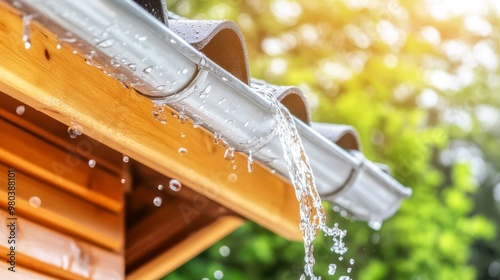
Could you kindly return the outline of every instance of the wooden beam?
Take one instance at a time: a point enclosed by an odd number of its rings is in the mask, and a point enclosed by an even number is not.
[[[0,144],[0,162],[3,162],[12,167],[27,172],[40,179],[79,196],[116,213],[119,213],[123,207],[123,192],[119,177],[113,176],[104,170],[98,167],[90,168],[87,159],[79,155],[70,153],[52,145],[15,126],[0,118],[0,128],[2,140]],[[95,184],[96,180],[101,180],[101,183]]]
[[[10,265],[3,261],[0,261],[0,279],[26,279],[49,280],[54,280],[58,279],[58,278],[45,275],[35,271],[29,269],[22,266],[16,266],[16,271],[12,272],[8,270],[9,266]]]
[[[116,251],[120,251],[124,245],[123,222],[122,215],[110,212],[91,203],[34,179],[23,173],[18,171],[16,174],[16,214],[34,220],[40,223],[74,235],[106,248]],[[8,205],[8,192],[7,188],[0,188],[0,207],[5,209]],[[0,163],[0,181],[0,185],[7,186],[7,181],[8,167]],[[40,206],[36,208],[30,205],[30,199],[35,196],[41,200]]]
[[[131,90],[125,89],[119,82],[108,77],[99,69],[87,65],[82,57],[72,54],[72,50],[65,46],[60,50],[56,48],[55,36],[36,24],[31,23],[31,36],[32,48],[26,50],[22,41],[22,20],[15,10],[5,4],[0,3],[0,52],[2,56],[0,63],[0,90],[42,112],[68,125],[73,120],[82,125],[86,134],[169,177],[178,179],[184,184],[224,206],[289,239],[301,240],[298,204],[290,182],[272,173],[267,169],[257,164],[251,174],[246,171],[246,157],[238,154],[235,160],[238,169],[234,171],[231,163],[223,160],[224,148],[213,143],[213,136],[201,129],[196,129],[188,124],[181,125],[174,117],[168,117],[168,125],[162,125],[151,117],[152,102]],[[180,147],[186,148],[188,152],[183,157],[177,152]],[[181,131],[187,136],[181,139]],[[235,174],[228,179],[230,172]]]
[[[29,268],[43,272],[45,274],[60,278],[73,279],[124,279],[124,260],[123,256],[107,251],[90,244],[39,225],[28,220],[18,217],[16,223],[18,229],[16,239],[16,248],[15,252],[17,256],[16,264]],[[0,229],[0,254],[4,260],[9,251],[10,244],[7,244],[9,233],[8,227],[2,226]],[[8,214],[4,211],[0,211],[0,220],[4,224],[8,224]]]
[[[143,265],[138,269],[127,275],[127,280],[154,279],[158,279],[164,276],[205,250],[219,240],[235,230],[242,225],[244,221],[240,218],[232,216],[223,216],[211,224],[198,231],[193,233],[186,238],[179,242],[172,248],[151,261]]]
[[[69,153],[78,154],[88,157],[90,156],[98,162],[97,168],[103,168],[114,174],[122,175],[125,171],[126,164],[123,161],[123,155],[117,152],[93,139],[83,134],[73,139],[69,137],[67,126],[50,117],[7,95],[0,92],[0,117],[10,122],[49,143]],[[18,106],[24,106],[24,111],[21,116],[16,113]]]

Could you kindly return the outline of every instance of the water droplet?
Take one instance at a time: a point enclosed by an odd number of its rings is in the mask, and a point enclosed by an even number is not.
[[[244,123],[244,127],[248,127],[248,125],[249,125],[251,121],[249,120],[248,120]]]
[[[343,276],[339,277],[339,280],[350,280],[352,279],[348,276]]]
[[[200,92],[199,97],[199,98],[203,98],[201,99],[208,97],[209,94],[212,88],[212,84],[209,84],[205,89]]]
[[[344,260],[343,259],[343,256],[341,256],[337,259],[340,261]]]
[[[127,67],[133,71],[136,71],[137,67],[135,63],[129,63],[128,65],[127,63]]]
[[[230,182],[234,183],[238,180],[238,176],[236,174],[232,173],[231,172],[228,176],[229,183]]]
[[[56,46],[56,49],[61,49],[62,47],[61,43],[58,42]]]
[[[334,275],[336,271],[337,267],[337,265],[335,264],[330,264],[328,268],[328,274],[330,275]]]
[[[122,178],[121,181],[122,184],[125,184],[126,183],[126,179]]]
[[[27,16],[23,16],[23,34],[22,39],[24,43],[25,49],[30,49],[31,45],[30,38],[30,32],[31,34],[30,27],[31,21],[33,17],[33,15],[25,15]]]
[[[157,190],[161,190],[160,191],[164,189],[162,188],[164,188],[162,184],[159,184],[157,188],[159,189]]]
[[[176,192],[180,191],[181,187],[182,187],[181,183],[177,180],[176,179],[172,179],[169,184],[169,186],[171,190]]]
[[[125,155],[123,155],[123,162],[128,163],[129,161],[129,157]]]
[[[164,104],[156,104],[156,102],[153,106],[152,113],[151,113],[154,118],[158,121],[163,124],[166,124],[167,122],[167,118],[165,114],[164,113]]]
[[[96,43],[96,47],[97,46],[101,48],[108,48],[114,45],[115,44],[115,40],[112,38],[106,38]]]
[[[229,147],[225,150],[224,157],[225,159],[230,161],[234,160],[235,154],[235,149],[231,147]]]
[[[382,225],[382,221],[380,220],[371,220],[368,222],[368,226],[373,229],[376,230],[380,230],[380,229]]]
[[[162,198],[158,196],[157,196],[153,199],[153,203],[156,207],[160,207],[162,204]]]
[[[253,158],[252,151],[249,151],[248,159],[247,164],[247,169],[250,174],[253,170]]]
[[[186,137],[185,133],[181,132],[181,138],[185,138]]]
[[[350,266],[347,270],[347,273],[351,273],[352,269]]]
[[[136,37],[139,41],[143,41],[147,40],[147,36],[146,35],[136,34],[135,39]]]
[[[40,207],[42,202],[40,198],[37,196],[34,196],[30,197],[29,201],[29,205],[35,208],[39,208]]]
[[[88,162],[88,164],[90,168],[94,168],[96,165],[96,161],[94,159],[90,159]]]
[[[145,72],[146,74],[151,73],[152,69],[153,71],[153,66],[149,66],[143,69],[144,74]]]
[[[187,153],[187,149],[183,147],[181,147],[180,149],[179,147],[178,153],[181,155],[185,155]]]
[[[355,261],[352,257],[350,260],[350,264],[353,265],[354,265]]]
[[[223,272],[219,270],[216,270],[214,273],[214,278],[218,280],[222,279],[223,277]]]
[[[83,131],[83,127],[77,124],[73,123],[70,127],[68,127],[67,131],[70,137],[70,138],[74,139],[79,136],[82,135]]]
[[[187,117],[185,114],[186,113],[180,112],[178,116],[178,119],[181,124],[185,124],[188,118]]]
[[[206,56],[202,56],[199,62],[199,66],[201,67],[205,67],[207,65],[207,61],[205,57]]]
[[[230,253],[230,248],[227,246],[221,246],[219,250],[220,255],[224,257],[228,257]]]
[[[18,106],[16,109],[16,111],[17,115],[21,115],[24,114],[25,110],[25,107],[21,105],[22,106]]]
[[[227,98],[223,98],[221,99],[216,103],[219,105],[220,105],[227,100],[225,99]]]

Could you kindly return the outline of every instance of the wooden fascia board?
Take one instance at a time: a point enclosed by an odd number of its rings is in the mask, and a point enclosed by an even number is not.
[[[37,24],[31,23],[31,37],[32,47],[26,51],[22,38],[22,20],[19,14],[9,6],[0,1],[0,51],[2,58],[0,62],[0,90],[17,99],[68,125],[73,121],[81,125],[87,135],[131,157],[164,175],[177,179],[197,192],[289,239],[300,240],[298,204],[291,183],[257,164],[251,174],[246,171],[246,157],[238,154],[235,160],[238,170],[233,170],[233,164],[223,159],[224,148],[213,143],[213,136],[201,129],[196,129],[188,124],[181,125],[175,118],[168,116],[168,124],[163,125],[156,121],[150,114],[152,103],[132,90],[127,90],[117,81],[106,76],[101,70],[87,65],[84,59],[65,46],[61,49],[56,48],[57,42],[55,36]],[[180,156],[177,151],[181,146],[189,150],[186,155]],[[237,174],[237,180],[228,180],[229,173]],[[181,139],[181,132],[186,136]]]
[[[128,274],[126,278],[127,280],[152,279],[159,279],[177,268],[192,258],[205,250],[220,239],[224,237],[232,232],[242,225],[244,221],[241,218],[232,216],[221,216],[211,224],[198,231],[191,234],[185,239],[178,243],[172,248],[166,251],[154,259]]]

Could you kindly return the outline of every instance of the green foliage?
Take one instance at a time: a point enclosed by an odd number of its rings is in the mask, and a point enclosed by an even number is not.
[[[168,2],[169,9],[189,18],[232,19],[238,23],[245,35],[252,75],[275,83],[301,86],[309,97],[316,121],[350,124],[358,130],[364,152],[370,160],[387,163],[398,181],[413,188],[414,193],[377,233],[362,223],[349,221],[332,212],[329,217],[348,231],[346,241],[349,251],[342,262],[330,253],[328,241],[319,238],[315,244],[317,261],[316,272],[326,279],[332,278],[326,274],[328,264],[334,262],[339,265],[335,277],[346,274],[350,258],[356,259],[350,276],[356,279],[498,279],[487,270],[493,260],[500,261],[500,237],[497,222],[500,218],[500,205],[492,196],[493,187],[500,181],[500,152],[498,148],[500,100],[492,94],[500,87],[498,67],[489,62],[499,59],[495,52],[498,48],[499,18],[492,7],[477,15],[468,12],[453,14],[441,19],[432,16],[432,1],[419,0],[347,1],[285,1],[240,0],[202,1],[173,0]],[[249,222],[243,227],[164,279],[213,279],[214,270],[224,271],[224,279],[298,279],[302,271],[303,249],[302,244],[287,241]],[[463,26],[475,16],[483,20],[492,30],[486,33]],[[231,255],[223,258],[218,251],[223,244],[231,247]],[[490,50],[494,56],[480,58]]]

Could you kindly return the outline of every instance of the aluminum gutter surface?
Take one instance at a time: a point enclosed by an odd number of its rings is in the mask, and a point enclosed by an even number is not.
[[[272,86],[254,84],[253,89],[230,74],[191,46],[162,23],[131,0],[116,1],[94,0],[83,1],[61,0],[8,0],[10,4],[29,15],[59,36],[59,40],[70,45],[91,63],[128,87],[132,87],[158,104],[167,104],[215,134],[220,135],[223,142],[241,152],[252,152],[255,158],[284,176],[288,177],[279,140],[275,132],[276,122],[271,104],[255,91],[277,90]],[[411,194],[411,190],[402,186],[390,176],[363,157],[361,153],[350,154],[319,134],[296,118],[296,125],[311,163],[317,184],[318,193],[325,199],[332,201],[350,213],[353,218],[369,221],[380,221],[389,217],[398,209],[402,200]]]

